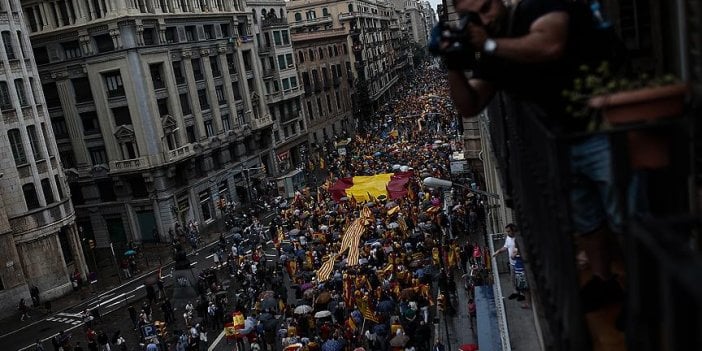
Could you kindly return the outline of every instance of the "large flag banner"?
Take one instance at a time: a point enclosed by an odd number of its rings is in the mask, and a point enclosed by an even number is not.
[[[329,189],[333,199],[339,203],[342,197],[353,198],[359,202],[372,201],[372,199],[377,198],[382,194],[391,199],[397,199],[407,195],[407,184],[413,173],[411,172],[400,172],[396,173],[386,173],[369,176],[358,176],[341,178],[334,183]]]

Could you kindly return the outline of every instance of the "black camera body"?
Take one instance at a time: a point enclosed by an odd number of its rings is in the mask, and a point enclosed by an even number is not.
[[[432,54],[443,57],[447,65],[451,69],[468,69],[473,67],[477,64],[476,55],[478,51],[472,45],[470,39],[470,34],[467,28],[469,24],[483,26],[478,14],[470,12],[461,16],[457,24],[452,26],[442,20],[433,31],[431,41],[429,45],[429,50]]]

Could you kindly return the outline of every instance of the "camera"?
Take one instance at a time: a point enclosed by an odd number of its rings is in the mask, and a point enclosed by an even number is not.
[[[469,12],[461,16],[456,24],[452,26],[445,21],[441,21],[432,29],[431,38],[428,48],[430,53],[436,56],[441,56],[444,60],[449,69],[466,69],[475,67],[477,50],[472,46],[470,39],[470,35],[467,29],[469,24],[483,26],[478,13]]]

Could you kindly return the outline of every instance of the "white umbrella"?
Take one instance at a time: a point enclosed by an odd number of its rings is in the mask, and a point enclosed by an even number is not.
[[[317,318],[324,318],[328,317],[332,315],[330,311],[326,310],[322,310],[324,311],[320,311],[316,313],[315,313],[314,317]]]
[[[406,172],[410,169],[409,168],[408,166],[401,166],[400,169],[400,171],[405,172]]]
[[[294,310],[294,314],[303,315],[311,312],[313,309],[311,306],[307,305],[298,305]]]

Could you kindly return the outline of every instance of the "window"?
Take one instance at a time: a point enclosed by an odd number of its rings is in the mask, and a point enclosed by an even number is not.
[[[293,76],[291,77],[290,78],[290,82],[291,88],[296,88],[298,85],[297,81],[297,77]]]
[[[206,221],[212,220],[211,207],[210,198],[210,194],[209,190],[205,190],[205,191],[199,193],[200,205],[203,220]]]
[[[159,115],[160,116],[164,116],[170,114],[169,112],[168,103],[168,98],[157,99],[157,104]]]
[[[88,148],[92,164],[94,165],[107,164],[107,156],[104,147],[96,147],[92,148]]]
[[[130,114],[129,109],[127,106],[121,106],[123,107],[112,108],[112,111],[115,123],[115,126],[127,125],[131,125],[132,123]]]
[[[230,74],[234,74],[237,71],[235,62],[233,54],[227,54],[226,57],[226,59],[229,71],[230,71]]]
[[[200,59],[198,58],[194,58],[196,59],[191,59],[191,61],[193,72],[194,77],[196,81],[203,80],[204,76],[203,77],[202,69],[200,63]]]
[[[48,205],[55,202],[53,192],[50,181],[48,178],[46,178],[41,180],[41,185],[45,200],[46,200],[46,204]]]
[[[334,56],[338,56],[339,55],[338,51],[338,47],[336,45],[334,46],[333,47]]]
[[[217,86],[216,85],[215,90],[216,94],[219,105],[222,105],[226,103],[226,98],[225,94],[221,85]]]
[[[221,72],[219,67],[219,63],[218,56],[214,56],[210,57],[210,65],[213,77],[219,77],[221,76]]]
[[[182,65],[181,61],[175,61],[173,62],[172,63],[172,67],[174,74],[175,79],[177,84],[183,84],[185,81],[185,77],[183,76],[182,69]]]
[[[341,101],[340,96],[338,91],[335,92],[335,97],[337,108],[337,109],[341,109]]]
[[[22,186],[23,193],[28,210],[39,208],[40,206],[35,187],[34,183],[27,183]]]
[[[314,116],[311,103],[308,99],[306,102],[307,112],[310,119],[310,120],[314,120]]]
[[[308,51],[308,56],[310,61],[314,61],[315,57],[314,59],[314,50],[310,49]]]
[[[232,82],[232,87],[233,93],[235,100],[241,100],[242,98],[238,82]]]
[[[106,85],[108,97],[117,97],[125,95],[123,84],[121,77],[120,71],[113,71],[104,74],[104,77]]]
[[[25,93],[25,89],[23,80],[20,78],[14,80],[15,87],[18,98],[21,107],[22,106],[27,106],[29,103]]]
[[[281,34],[280,31],[273,31],[274,43],[277,46],[281,46],[282,44]]]
[[[71,79],[71,83],[73,87],[74,95],[77,103],[92,102],[93,100],[90,83],[87,77],[77,78]],[[60,106],[60,101],[58,95],[57,91],[51,93],[56,97],[52,97],[59,101],[56,101],[56,107]],[[49,83],[53,85],[52,89],[56,89],[55,83]],[[49,104],[49,100],[47,98],[47,104]],[[47,91],[45,87],[45,92]],[[46,92],[45,95],[46,98]]]
[[[322,105],[321,100],[318,96],[316,100],[317,104],[317,107],[319,115],[322,116],[324,115],[322,108]]]
[[[232,130],[231,129],[231,123],[230,119],[229,114],[225,113],[221,114],[222,124],[224,131]]]
[[[204,35],[206,40],[209,39],[215,39],[213,25],[204,25],[203,28]]]
[[[27,132],[30,143],[30,146],[32,150],[35,160],[42,160],[44,159],[43,155],[41,151],[41,145],[37,134],[35,125],[27,126]]]
[[[196,141],[195,125],[191,125],[186,127],[186,133],[188,140],[189,143],[192,143]]]
[[[220,30],[224,38],[227,38],[231,36],[230,32],[230,28],[229,24],[220,24]]]
[[[204,122],[206,134],[207,137],[211,137],[211,136],[215,135],[213,125],[212,120],[206,120]]]
[[[292,53],[289,53],[285,55],[287,63],[287,67],[290,68],[294,67],[294,62]]]
[[[47,48],[45,47],[34,47],[32,48],[35,60],[35,61],[37,65],[49,63],[50,61]]]
[[[156,36],[155,29],[153,28],[144,28],[142,35],[144,43],[144,45],[152,45],[156,44]]]
[[[57,139],[64,138],[68,138],[69,136],[66,125],[64,117],[57,117],[51,119],[52,128],[55,136]]]
[[[82,56],[82,54],[78,40],[74,40],[69,42],[61,43],[62,48],[64,53],[65,59],[69,59],[78,58]]]
[[[103,35],[98,35],[94,36],[94,39],[99,53],[114,51],[115,49],[114,44],[112,38],[109,34],[101,34]]]
[[[290,44],[290,40],[288,31],[287,30],[283,30],[282,32],[281,30],[282,36],[282,40],[284,45],[288,45]]]
[[[177,28],[175,27],[167,27],[165,31],[165,36],[167,44],[168,43],[178,43],[178,39]]]
[[[182,110],[183,115],[188,115],[192,113],[189,101],[188,95],[187,93],[183,93],[179,95],[181,108]]]
[[[1,36],[2,41],[5,49],[8,60],[11,60],[16,59],[12,43],[11,35],[9,31],[2,31]]]
[[[332,106],[330,96],[329,94],[326,94],[327,110],[328,111],[331,113],[332,111]]]
[[[80,113],[80,117],[82,122],[84,135],[92,135],[100,133],[99,123],[97,113],[93,111],[88,112]]]
[[[12,129],[8,131],[8,137],[13,155],[15,162],[16,166],[22,165],[27,163],[27,158],[25,153],[23,144],[21,136],[19,129]]]
[[[100,200],[104,202],[107,201],[115,201],[117,198],[115,193],[113,184],[112,180],[106,179],[96,181],[96,183],[100,197]]]
[[[288,77],[281,80],[283,81],[282,82],[283,90],[286,91],[290,89],[290,85]]]
[[[71,197],[73,204],[80,205],[84,204],[85,200],[82,193],[82,188],[80,184],[74,183],[69,186],[70,188]]]
[[[164,81],[162,77],[162,63],[152,63],[154,64],[149,64],[149,69],[151,76],[152,82],[155,89],[160,89],[165,87],[165,85]]]
[[[328,49],[328,57],[333,57],[333,50],[331,46],[329,46]]]
[[[198,92],[198,99],[200,106],[202,110],[206,110],[210,108],[210,105],[207,96],[206,90],[204,89],[199,89]]]
[[[319,58],[320,60],[324,58],[324,52],[322,48],[319,48],[318,50],[319,54]]]
[[[329,16],[329,12],[327,8],[322,8],[322,16],[325,17]]]
[[[60,200],[64,198],[64,194],[62,188],[61,183],[59,179],[58,175],[54,175],[54,179],[56,186],[58,194],[58,200]]]
[[[12,109],[12,102],[11,104],[12,99],[11,99],[7,82],[3,81],[0,81],[0,109],[5,110]]]
[[[302,17],[301,12],[300,14],[299,12],[294,14],[295,21],[298,22],[302,21]]]
[[[193,26],[186,26],[185,28],[186,40],[189,41],[193,41],[196,39],[195,32],[195,27]]]
[[[278,55],[278,63],[279,69],[286,69],[287,67],[285,59],[285,55]]]
[[[298,51],[298,63],[304,63],[304,55],[303,51]]]

